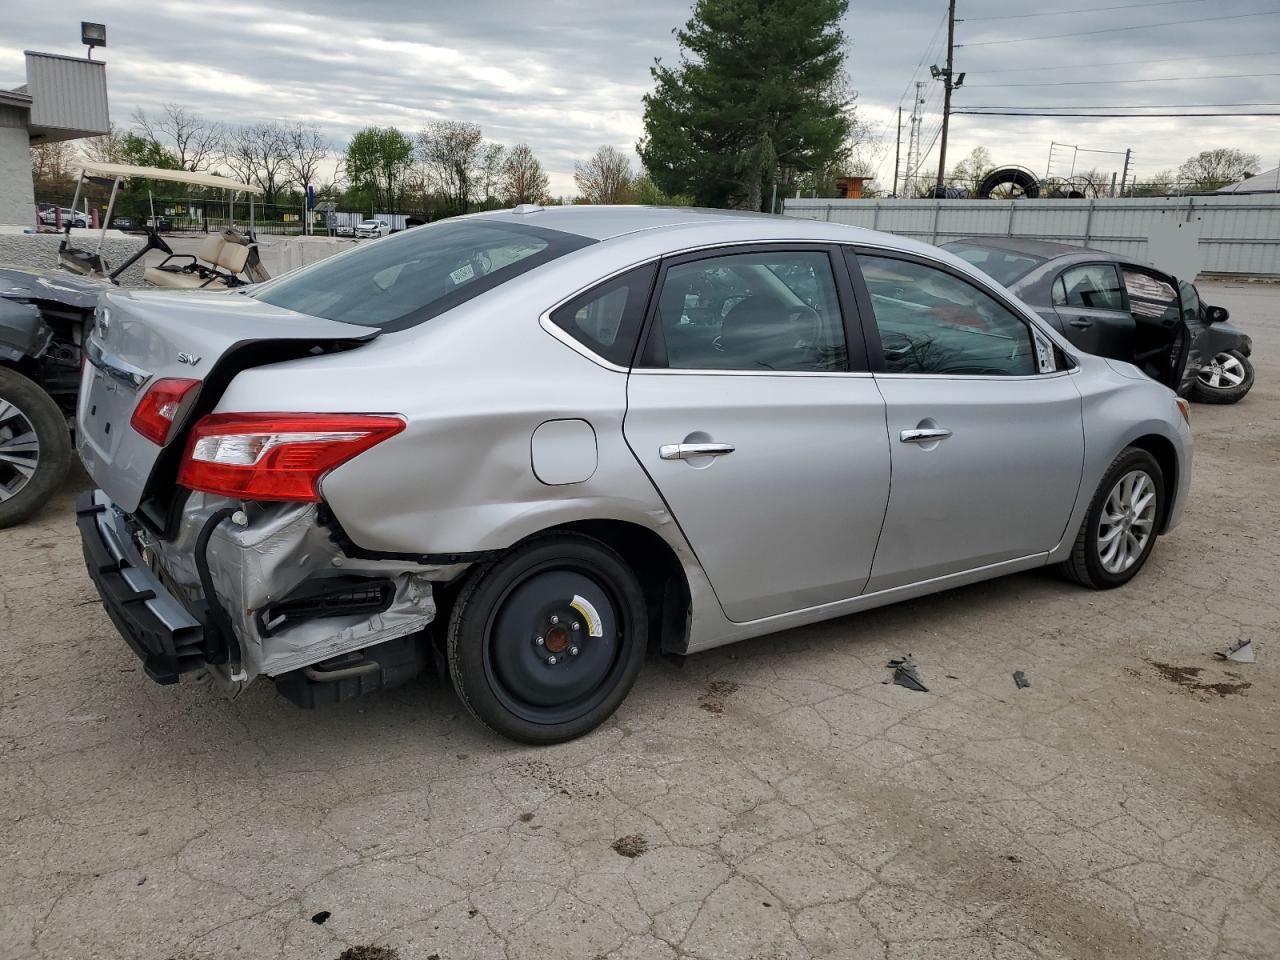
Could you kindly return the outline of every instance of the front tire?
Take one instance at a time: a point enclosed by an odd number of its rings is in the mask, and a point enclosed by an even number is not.
[[[1240,401],[1252,388],[1255,378],[1254,368],[1248,357],[1236,350],[1229,350],[1216,354],[1211,363],[1200,370],[1190,392],[1190,399],[1203,403],[1232,404]]]
[[[1109,467],[1095,494],[1068,559],[1059,565],[1059,571],[1069,579],[1092,589],[1111,589],[1129,583],[1144,566],[1154,546],[1165,505],[1164,477],[1158,463],[1149,452],[1130,446],[1124,450]]]
[[[576,533],[539,536],[470,574],[453,605],[445,649],[455,690],[468,711],[485,726],[508,738],[530,744],[552,744],[576,738],[600,725],[616,710],[633,685],[643,661],[647,635],[646,604],[635,575],[623,559],[605,543]]]
[[[65,418],[52,398],[33,381],[11,369],[0,367],[0,528],[16,525],[37,512],[57,491],[66,475],[71,459],[70,438]]]

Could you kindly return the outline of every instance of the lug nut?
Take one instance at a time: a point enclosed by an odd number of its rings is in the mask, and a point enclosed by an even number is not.
[[[549,622],[554,625],[559,623],[559,619],[557,615],[553,615],[549,618]]]
[[[571,625],[571,629],[574,631],[579,631],[581,628],[581,623],[574,621]]]
[[[577,656],[579,653],[579,648],[576,646],[572,646],[569,651],[572,656]]]
[[[556,657],[554,656],[549,656],[546,662],[550,665],[554,665],[558,662]]]
[[[545,642],[543,636],[537,636],[534,641],[536,646],[543,646]]]

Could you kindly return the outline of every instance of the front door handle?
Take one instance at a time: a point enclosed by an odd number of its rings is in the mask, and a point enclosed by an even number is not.
[[[666,460],[686,460],[704,457],[716,457],[732,453],[736,449],[733,444],[723,443],[679,443],[661,445],[659,451],[660,458]]]
[[[1080,329],[1087,329],[1093,325],[1093,321],[1085,318],[1076,318],[1068,321],[1071,326]]]
[[[944,428],[919,428],[900,431],[900,441],[906,443],[928,443],[940,441],[952,437],[952,430]]]

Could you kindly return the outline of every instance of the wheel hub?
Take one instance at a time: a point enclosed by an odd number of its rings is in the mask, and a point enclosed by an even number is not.
[[[583,652],[580,644],[582,624],[570,606],[545,616],[533,639],[534,646],[548,665],[553,666],[565,662],[567,657],[578,657]]]

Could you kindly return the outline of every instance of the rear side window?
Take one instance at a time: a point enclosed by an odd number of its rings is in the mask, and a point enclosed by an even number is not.
[[[630,365],[642,324],[657,265],[651,264],[624,273],[580,295],[552,312],[549,317],[554,324],[593,353],[618,366]]]
[[[391,331],[405,329],[432,318],[519,275],[596,241],[573,234],[505,221],[458,219],[421,227],[371,243],[262,285],[252,295],[265,302],[313,316]]]
[[[1124,310],[1124,296],[1116,268],[1109,264],[1088,264],[1066,269],[1054,284],[1054,305],[1088,309]]]

